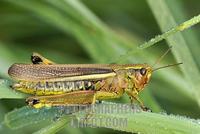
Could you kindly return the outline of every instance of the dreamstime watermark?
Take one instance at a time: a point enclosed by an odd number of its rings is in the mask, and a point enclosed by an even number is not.
[[[78,118],[72,118],[69,124],[70,126],[75,128],[88,127],[105,127],[109,128],[118,127],[122,128],[123,127],[127,127],[128,123],[128,119],[123,117],[124,114],[127,114],[139,112],[141,111],[140,107],[136,105],[127,104],[123,104],[111,103],[107,102],[109,103],[96,104],[90,105],[70,105],[66,107],[61,108],[59,111],[60,113],[59,112],[60,115],[67,114],[71,114],[76,115],[74,116]]]
[[[104,114],[123,114],[139,112],[141,111],[141,108],[137,105],[126,104],[108,103],[104,103],[102,104],[83,105],[70,105],[62,107],[60,107],[60,114],[64,114],[77,113],[87,113]]]
[[[114,128],[122,128],[127,127],[128,123],[128,122],[127,118],[120,118],[112,117],[109,117],[105,118],[90,118],[88,119],[84,118],[80,118],[78,122],[78,120],[73,118],[72,120],[71,118],[70,125],[71,127],[76,128],[90,127],[94,128],[99,127]]]

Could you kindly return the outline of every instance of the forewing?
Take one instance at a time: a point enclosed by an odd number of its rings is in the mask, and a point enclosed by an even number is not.
[[[63,80],[73,80],[80,79],[78,80],[91,79],[99,79],[108,77],[116,75],[115,74],[115,73],[111,67],[109,65],[105,64],[106,65],[98,64],[58,64],[48,65],[44,65],[38,64],[40,65],[26,64],[14,64],[9,68],[8,73],[13,79],[20,80],[31,81],[50,80],[54,80],[58,79]]]

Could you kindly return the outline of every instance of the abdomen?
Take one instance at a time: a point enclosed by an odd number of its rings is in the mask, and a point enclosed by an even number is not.
[[[14,87],[16,89],[26,93],[40,95],[48,95],[61,94],[69,92],[79,91],[84,90],[95,90],[95,83],[98,81],[89,81],[86,80],[82,81],[56,81],[52,82],[48,81],[30,82],[22,81],[18,84],[15,84],[20,86],[16,87],[18,86]]]

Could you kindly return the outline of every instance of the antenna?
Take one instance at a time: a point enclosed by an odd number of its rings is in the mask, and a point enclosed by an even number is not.
[[[153,69],[153,72],[158,70],[161,69],[170,67],[175,66],[182,64],[184,64],[182,62],[180,63],[171,64],[164,66],[163,66]]]
[[[154,63],[153,67],[157,64],[167,55],[170,50],[171,50],[172,46],[169,46],[169,47],[165,53]]]

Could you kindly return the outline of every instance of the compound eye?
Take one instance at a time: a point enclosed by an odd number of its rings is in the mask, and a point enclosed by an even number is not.
[[[145,68],[141,68],[140,70],[140,74],[144,76],[146,74],[147,70]]]

